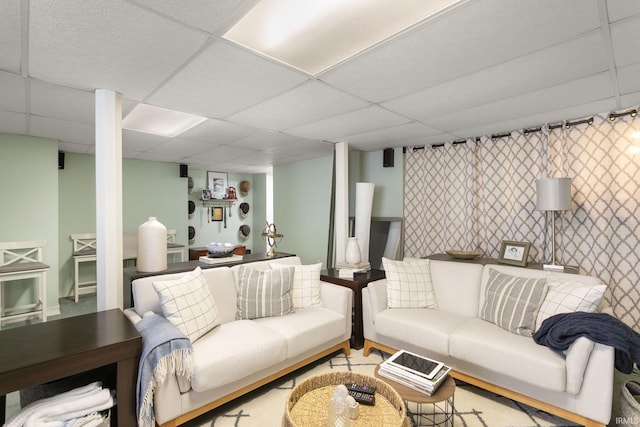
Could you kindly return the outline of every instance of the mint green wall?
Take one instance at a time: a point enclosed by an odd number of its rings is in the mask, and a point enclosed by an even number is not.
[[[277,231],[285,235],[278,247],[279,251],[297,254],[305,264],[321,262],[326,269],[326,263],[329,227],[333,158],[331,156],[321,158],[297,162],[278,166],[273,168],[274,194],[274,222],[277,226]]]
[[[57,167],[58,151],[57,141],[46,139],[12,135],[0,134],[0,198],[1,202],[0,215],[0,241],[21,241],[44,240],[48,241],[44,250],[44,262],[51,267],[47,275],[47,306],[50,312],[57,309],[58,281],[58,171]],[[26,282],[5,285],[6,292],[4,305],[8,306],[32,302],[35,295],[35,286],[30,286]]]
[[[355,182],[370,182],[375,184],[372,212],[372,217],[403,217],[404,159],[402,148],[394,148],[394,167],[383,167],[383,151],[367,152],[355,150],[349,151],[349,193],[350,215],[355,216]]]
[[[207,171],[190,169],[188,174],[193,178],[194,184],[192,192],[188,195],[188,199],[194,201],[196,205],[195,213],[188,219],[188,225],[194,227],[196,232],[195,239],[188,244],[192,247],[202,247],[211,242],[231,243],[245,245],[247,249],[253,250],[253,238],[256,232],[255,221],[264,222],[264,216],[260,218],[260,213],[255,211],[254,207],[255,193],[260,194],[260,185],[255,185],[253,174],[241,174],[227,173],[227,185],[236,189],[238,201],[226,210],[226,229],[224,221],[211,221],[208,214],[208,208],[203,206],[201,200],[201,190],[207,186]],[[248,196],[242,196],[239,191],[239,183],[244,180],[249,181],[251,186]],[[239,230],[242,224],[250,225],[251,231],[249,236],[246,240],[240,235]],[[246,217],[241,217],[239,213],[239,205],[243,202],[249,203],[250,209]],[[185,201],[185,213],[187,213],[187,202]]]

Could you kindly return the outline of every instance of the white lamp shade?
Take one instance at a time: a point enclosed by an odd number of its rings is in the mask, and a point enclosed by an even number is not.
[[[547,211],[565,211],[571,209],[571,178],[544,178],[536,181],[536,210]]]

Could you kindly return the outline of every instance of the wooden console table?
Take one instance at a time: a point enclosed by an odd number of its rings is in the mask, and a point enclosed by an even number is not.
[[[0,332],[0,401],[2,407],[1,415],[4,423],[5,394],[103,367],[112,366],[113,377],[104,378],[105,386],[116,389],[116,403],[111,412],[112,426],[136,426],[136,383],[138,363],[142,347],[142,339],[134,326],[118,308],[105,311],[4,330]]]
[[[353,279],[344,278],[339,276],[337,269],[328,269],[321,272],[320,280],[349,288],[353,290],[353,307],[351,347],[355,349],[362,349],[364,344],[362,309],[362,289],[366,287],[370,282],[385,278],[385,274],[384,270],[379,270],[373,269],[368,271],[365,275],[357,276]]]
[[[463,259],[455,258],[449,254],[443,253],[434,254],[424,257],[432,260],[449,261],[461,262],[477,264],[484,265],[508,265],[506,264],[500,264],[497,259],[493,258],[485,258]],[[529,263],[524,267],[520,267],[523,268],[542,270],[543,268],[543,263]],[[579,274],[579,268],[575,266],[565,266],[565,273]]]
[[[193,270],[199,266],[203,269],[214,268],[225,266],[231,266],[239,264],[243,264],[261,261],[271,260],[288,257],[295,256],[294,254],[279,252],[274,257],[269,257],[264,253],[255,253],[243,255],[241,260],[233,260],[230,258],[229,262],[225,262],[214,264],[209,264],[201,263],[197,260],[193,260],[185,262],[173,263],[167,265],[167,269],[159,272],[139,272],[136,267],[128,267],[123,269],[123,308],[129,308],[133,306],[133,298],[131,285],[133,281],[139,278],[161,275],[187,272]]]

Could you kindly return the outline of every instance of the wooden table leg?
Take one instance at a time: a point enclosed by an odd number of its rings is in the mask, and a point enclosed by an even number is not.
[[[112,426],[133,426],[137,425],[136,416],[136,382],[139,358],[135,357],[119,361],[117,365],[116,404],[117,422],[115,422],[112,416]]]

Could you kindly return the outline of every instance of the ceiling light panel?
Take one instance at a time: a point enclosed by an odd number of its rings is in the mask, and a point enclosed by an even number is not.
[[[206,120],[206,118],[185,113],[161,108],[145,104],[139,104],[122,120],[122,127],[125,129],[158,135],[165,136],[174,137],[192,128]]]
[[[310,74],[315,75],[348,58],[422,21],[466,0],[435,0],[431,1],[417,0],[390,1],[386,0],[353,0],[346,2],[342,0],[262,0],[225,34],[225,38],[262,54],[280,61]]]

